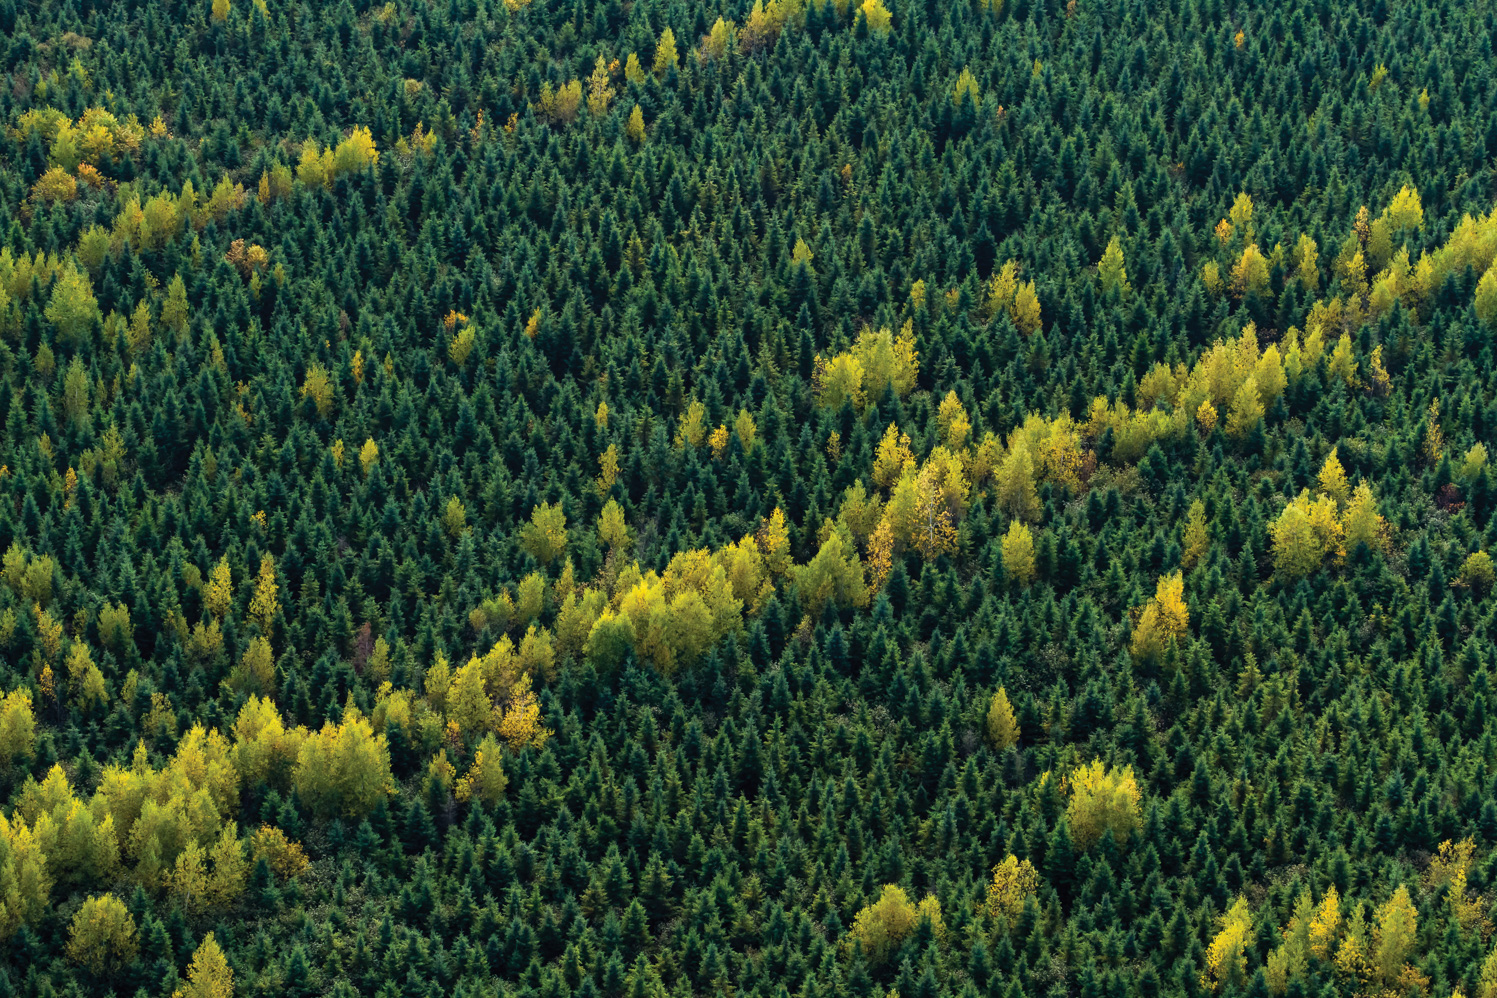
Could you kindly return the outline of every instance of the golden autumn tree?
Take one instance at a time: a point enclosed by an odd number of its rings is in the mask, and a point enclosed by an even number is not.
[[[325,419],[331,415],[333,406],[334,390],[329,372],[321,363],[313,362],[306,371],[301,391],[302,398],[312,401],[319,416]]]
[[[1183,534],[1182,563],[1186,569],[1194,568],[1210,550],[1210,537],[1204,502],[1196,498],[1189,508]]]
[[[1244,439],[1261,423],[1265,410],[1256,378],[1250,377],[1242,382],[1233,396],[1227,418],[1226,431],[1229,435],[1239,440]]]
[[[221,619],[227,614],[232,602],[232,581],[227,556],[223,556],[210,571],[208,581],[203,593],[204,607],[215,617]]]
[[[853,542],[845,527],[838,526],[831,531],[812,560],[803,566],[795,566],[791,573],[813,620],[819,616],[823,607],[829,603],[839,609],[864,606],[868,603],[868,590],[862,565]]]
[[[857,912],[850,937],[859,942],[866,958],[875,965],[886,961],[916,926],[919,917],[916,906],[905,891],[896,885],[889,884],[884,886],[878,899]]]
[[[539,705],[531,686],[529,673],[522,673],[514,687],[507,706],[503,708],[496,726],[499,734],[514,752],[527,747],[540,748],[550,736],[552,732],[541,724]]]
[[[677,51],[675,36],[673,31],[668,25],[660,34],[657,44],[652,68],[654,73],[657,77],[664,76],[668,71],[679,67],[679,55]]]
[[[1170,644],[1184,639],[1188,632],[1189,612],[1183,597],[1183,577],[1181,571],[1158,578],[1155,596],[1145,605],[1134,628],[1130,650],[1136,659],[1158,661]]]
[[[1240,984],[1246,972],[1246,952],[1252,941],[1252,918],[1245,899],[1239,897],[1221,920],[1220,927],[1207,950],[1207,971],[1211,983],[1216,990]]]
[[[35,744],[35,729],[36,721],[30,691],[21,686],[0,696],[0,772],[6,771],[18,760],[31,755]]]
[[[70,925],[67,952],[69,959],[86,967],[97,976],[121,967],[134,960],[137,949],[137,929],[133,918],[122,902],[113,893],[87,898],[74,916]]]
[[[306,738],[299,751],[292,775],[293,784],[301,800],[319,814],[363,817],[393,788],[388,744],[384,733],[376,734],[367,720],[354,711],[345,711],[345,720],[337,725],[328,721],[320,731]]]
[[[1014,519],[1011,523],[1001,542],[1005,574],[1022,586],[1028,586],[1033,580],[1036,573],[1034,545],[1031,533],[1027,525],[1018,519]]]
[[[887,35],[892,29],[892,14],[884,5],[881,0],[865,0],[858,9],[858,13],[863,17],[871,34],[878,36]]]
[[[601,54],[597,56],[594,68],[588,82],[587,106],[590,114],[596,117],[601,117],[607,113],[609,105],[615,94],[604,58]]]
[[[946,488],[945,471],[934,461],[928,461],[916,478],[917,498],[915,528],[915,546],[923,558],[930,560],[956,550],[957,536],[952,520]]]
[[[269,636],[276,616],[280,612],[279,591],[274,560],[269,553],[262,555],[254,590],[249,606],[249,617],[259,626],[262,633]]]
[[[1026,446],[1019,445],[1012,447],[995,472],[997,502],[1000,508],[1011,517],[1020,520],[1034,520],[1039,516],[1040,504],[1037,488],[1034,460]]]
[[[1320,494],[1328,497],[1335,501],[1338,507],[1342,507],[1346,504],[1350,491],[1344,469],[1338,458],[1337,448],[1333,447],[1322,467],[1318,477],[1318,490]]]
[[[1111,834],[1120,844],[1139,826],[1141,792],[1131,766],[1108,767],[1098,759],[1079,768],[1071,776],[1067,814],[1073,839],[1084,848],[1090,846],[1106,834]]]
[[[1098,266],[1098,278],[1104,294],[1116,293],[1125,294],[1130,290],[1123,252],[1119,238],[1114,234],[1105,250]]]
[[[361,471],[367,477],[378,462],[379,450],[378,445],[369,437],[361,447],[358,455]]]
[[[174,992],[173,998],[232,998],[234,989],[233,973],[223,952],[211,931],[196,950],[188,969],[186,982]]]
[[[63,341],[75,345],[80,345],[101,317],[97,299],[94,295],[91,282],[85,273],[69,269],[62,274],[54,285],[50,300],[45,310],[45,316],[57,329]]]
[[[1378,981],[1398,994],[1410,989],[1420,989],[1428,983],[1417,969],[1408,964],[1417,942],[1417,913],[1406,885],[1400,885],[1389,900],[1378,908],[1372,955],[1373,969]]]
[[[986,718],[987,736],[997,750],[1003,751],[1017,744],[1020,733],[1016,718],[1004,688],[1000,686],[991,699]]]
[[[508,782],[502,763],[502,747],[492,734],[484,738],[475,751],[474,759],[467,773],[456,782],[455,795],[459,801],[478,800],[489,806],[495,805],[502,798]]]
[[[1037,891],[1039,886],[1038,873],[1028,859],[1019,860],[1011,854],[994,867],[992,879],[987,886],[985,908],[991,916],[1011,922],[1023,911],[1027,899]]]
[[[530,521],[521,529],[520,542],[522,548],[543,565],[552,563],[565,552],[568,538],[566,527],[566,518],[560,503],[541,503],[533,508]]]

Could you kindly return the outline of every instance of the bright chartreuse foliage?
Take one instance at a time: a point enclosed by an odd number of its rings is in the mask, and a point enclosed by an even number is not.
[[[1497,721],[1493,717],[1497,265],[1497,11],[1478,1],[742,0],[390,0],[0,0],[0,812],[0,995],[605,998],[726,995],[748,998],[1497,996]]]

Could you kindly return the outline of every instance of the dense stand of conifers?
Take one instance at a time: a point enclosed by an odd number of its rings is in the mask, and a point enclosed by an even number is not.
[[[1484,443],[1497,431],[1496,9],[1479,1],[785,0],[688,5],[660,0],[122,0],[0,0],[0,995],[634,998],[703,995],[821,998],[1497,995],[1497,741],[1493,728],[1497,485]]]

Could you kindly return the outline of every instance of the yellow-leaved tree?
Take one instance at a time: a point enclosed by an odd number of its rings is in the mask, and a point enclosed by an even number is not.
[[[564,553],[567,545],[566,517],[559,502],[538,504],[532,511],[531,520],[521,530],[520,545],[542,565],[548,564]]]
[[[133,917],[120,900],[111,893],[86,899],[72,919],[67,947],[67,957],[98,975],[117,969],[133,960],[137,950],[137,930]]]
[[[1038,873],[1028,859],[1020,860],[1009,854],[1002,862],[993,868],[993,877],[987,888],[986,899],[986,909],[993,917],[1012,922],[1022,911],[1028,897],[1035,893],[1039,885]]]
[[[35,716],[30,691],[19,687],[9,693],[0,696],[0,772],[8,771],[16,761],[31,755],[35,744]]]
[[[878,899],[860,910],[855,917],[851,938],[861,944],[864,955],[872,963],[879,964],[887,960],[923,918],[929,918],[933,930],[939,933],[942,928],[940,904],[934,896],[927,896],[917,905],[911,902],[906,892],[896,885],[889,884],[884,886]]]
[[[804,566],[796,566],[793,570],[793,577],[810,616],[814,621],[828,603],[839,609],[864,606],[868,601],[868,592],[862,564],[857,553],[855,544],[845,526],[836,526],[829,534],[814,558]]]
[[[1377,922],[1373,952],[1373,968],[1378,982],[1394,993],[1404,993],[1411,990],[1422,991],[1428,984],[1428,980],[1408,962],[1417,941],[1417,914],[1406,886],[1400,885],[1389,900],[1378,908],[1376,918]]]
[[[1344,506],[1348,498],[1350,491],[1344,469],[1338,458],[1337,448],[1333,447],[1322,467],[1318,477],[1318,492],[1334,500],[1339,508]]]
[[[1189,619],[1188,608],[1183,598],[1183,577],[1180,571],[1159,578],[1155,595],[1144,607],[1133,632],[1130,651],[1137,660],[1158,661],[1171,643],[1183,640],[1187,635]]]
[[[674,33],[670,27],[666,27],[662,31],[657,43],[653,64],[653,72],[657,77],[662,76],[668,71],[679,67],[679,58]]]
[[[384,734],[376,734],[370,723],[354,709],[346,709],[343,723],[327,722],[321,731],[311,734],[300,747],[292,778],[294,786],[301,800],[319,814],[363,817],[393,789],[388,743]]]
[[[502,798],[508,782],[502,766],[502,748],[493,735],[485,737],[476,749],[473,763],[467,773],[456,782],[455,795],[459,801],[478,800],[491,807]]]
[[[232,970],[220,946],[210,931],[196,950],[188,970],[187,981],[173,993],[173,998],[232,998],[234,987]]]
[[[1098,759],[1075,770],[1070,779],[1070,798],[1067,805],[1067,815],[1073,839],[1082,847],[1088,847],[1110,833],[1121,845],[1139,825],[1141,793],[1132,766],[1108,767]]]
[[[1182,555],[1182,565],[1187,569],[1194,568],[1210,550],[1210,537],[1205,507],[1202,500],[1196,498],[1189,508],[1183,537],[1184,547]],[[1202,404],[1209,405],[1209,400]]]
[[[1122,247],[1118,237],[1114,235],[1105,250],[1098,267],[1099,281],[1104,294],[1114,293],[1125,294],[1130,290]]]
[[[268,636],[271,632],[276,615],[279,611],[278,586],[274,559],[267,553],[262,556],[253,594],[249,606],[249,617],[259,626],[262,633]]]
[[[1252,918],[1245,899],[1239,897],[1221,920],[1221,926],[1207,950],[1207,970],[1212,986],[1218,990],[1239,984],[1246,973],[1246,951],[1252,940]]]
[[[997,750],[1003,751],[1017,744],[1020,732],[1013,710],[1004,688],[1000,686],[991,699],[986,718],[986,726],[989,739]]]
[[[1008,530],[1002,539],[1001,544],[1005,574],[1022,586],[1028,586],[1032,582],[1036,574],[1034,545],[1031,533],[1027,525],[1018,519],[1011,522]]]

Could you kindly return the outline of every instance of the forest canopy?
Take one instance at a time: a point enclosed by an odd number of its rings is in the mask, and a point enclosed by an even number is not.
[[[759,0],[710,4],[606,0],[0,0],[0,646],[0,995],[601,998],[738,994],[757,998],[1497,996],[1497,734],[1492,709],[1497,488],[1486,442],[1497,430],[1497,98],[1490,3],[1296,0]]]

